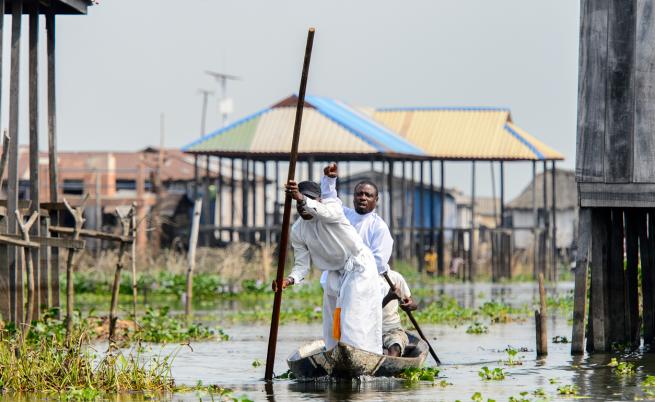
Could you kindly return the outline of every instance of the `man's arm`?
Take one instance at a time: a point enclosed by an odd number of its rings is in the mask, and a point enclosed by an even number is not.
[[[349,223],[344,214],[341,202],[338,198],[334,199],[328,199],[323,202],[319,202],[315,200],[305,197],[306,205],[305,210],[315,218],[326,223]]]
[[[327,199],[338,198],[336,187],[336,183],[337,177],[331,177],[324,175],[321,179],[321,199]]]
[[[294,280],[292,284],[300,283],[308,274],[310,267],[310,254],[307,246],[304,240],[298,235],[299,228],[295,225],[293,225],[291,233],[291,242],[294,252],[294,266],[291,273],[288,277]]]
[[[394,242],[388,227],[384,221],[380,218],[372,228],[374,232],[371,241],[370,248],[374,257],[378,271],[380,275],[387,271],[389,267],[388,263],[392,254]]]

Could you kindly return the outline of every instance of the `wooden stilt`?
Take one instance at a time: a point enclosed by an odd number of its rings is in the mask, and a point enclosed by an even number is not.
[[[631,347],[639,347],[640,343],[639,297],[638,292],[638,262],[639,257],[638,240],[638,221],[641,216],[644,220],[646,215],[631,209],[625,209],[625,232],[626,254],[625,285],[625,309],[624,314],[626,322],[625,331],[625,336],[626,340]]]
[[[438,256],[438,268],[439,274],[443,276],[446,272],[445,267],[445,205],[446,201],[445,194],[445,161],[441,159],[440,164],[440,206],[439,229],[438,248],[437,252]]]
[[[604,352],[609,351],[609,318],[607,302],[608,282],[607,274],[609,263],[609,254],[608,250],[609,236],[610,213],[609,209],[594,209],[592,212],[592,224],[591,263],[592,270],[591,275],[591,286],[592,292],[590,316],[591,316],[593,332],[589,335],[593,337],[593,350],[596,352]]]
[[[642,274],[642,281],[643,329],[644,344],[646,348],[652,351],[655,344],[655,305],[654,301],[655,295],[655,237],[651,231],[654,215],[652,209],[649,209],[647,215],[638,221],[639,228],[638,232],[640,252],[640,259]]]
[[[584,345],[585,318],[587,309],[587,283],[591,236],[592,225],[591,220],[591,210],[587,208],[582,208],[579,210],[578,229],[578,250],[575,269],[574,273],[575,277],[574,300],[573,326],[571,354],[582,354]]]
[[[20,55],[21,27],[23,4],[22,0],[12,1],[12,21],[9,106],[9,134],[10,138],[8,163],[7,198],[7,211],[15,211],[18,207],[18,154],[19,132],[18,128],[19,122]],[[7,253],[8,261],[7,265],[10,271],[10,295],[11,311],[10,320],[20,324],[23,319],[23,277],[20,260],[18,256],[16,247],[9,246]],[[17,222],[14,213],[7,213],[7,234],[17,234]]]
[[[615,343],[622,345],[626,343],[625,332],[626,325],[625,308],[625,292],[624,262],[623,231],[623,210],[614,207],[611,211],[611,223],[608,249],[609,251],[609,264],[607,272],[608,284],[606,298],[608,306],[609,319],[606,324],[609,324],[610,336],[608,343],[610,347]]]

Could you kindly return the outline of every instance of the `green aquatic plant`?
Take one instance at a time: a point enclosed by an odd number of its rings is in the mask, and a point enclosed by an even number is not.
[[[505,380],[505,374],[502,368],[498,368],[490,369],[486,366],[485,366],[480,369],[478,374],[480,378],[486,381],[491,380],[496,381]]]
[[[409,367],[411,368],[406,368],[397,376],[404,379],[406,383],[412,384],[417,383],[421,381],[428,381],[434,383],[439,374],[441,370],[436,367]]]
[[[523,363],[521,357],[518,357],[519,350],[508,346],[508,347],[505,351],[507,355],[507,359],[504,363],[509,366],[522,365]]]
[[[642,381],[641,385],[642,387],[655,388],[655,376],[651,375],[646,375],[646,378]]]
[[[576,385],[572,385],[568,384],[570,385],[564,385],[556,388],[559,395],[577,395],[578,391]]]
[[[523,392],[520,392],[519,397],[510,396],[509,401],[510,402],[531,402],[531,399],[530,399],[526,396],[530,394],[526,391]]]
[[[616,358],[612,358],[610,362],[607,366],[613,368],[613,372],[618,375],[621,376],[633,375],[635,372],[635,367],[633,363],[620,361],[620,363]]]
[[[252,367],[260,367],[262,365],[262,361],[260,359],[256,359],[251,363]]]
[[[481,393],[479,392],[475,392],[471,397],[471,401],[474,402],[485,402],[485,401]],[[495,400],[491,399],[487,399],[486,402],[495,402]],[[459,402],[459,400],[455,401],[458,402]]]
[[[293,379],[297,378],[295,376],[291,370],[287,370],[287,371],[281,374],[274,377],[276,379]]]
[[[532,392],[532,395],[539,397],[546,397],[546,393],[543,388],[538,388]]]
[[[209,327],[199,323],[195,323],[187,324],[185,318],[173,316],[169,314],[169,307],[164,307],[157,310],[148,308],[145,313],[140,319],[140,326],[134,337],[139,340],[147,342],[163,343],[168,342],[182,342],[194,340],[201,340],[205,339],[228,340],[229,337],[222,329]]]
[[[470,325],[469,325],[467,329],[466,328],[466,333],[471,334],[485,334],[489,332],[488,327],[481,323],[477,321]]]

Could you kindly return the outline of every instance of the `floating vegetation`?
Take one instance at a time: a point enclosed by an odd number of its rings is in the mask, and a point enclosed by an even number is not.
[[[507,360],[503,362],[509,366],[514,366],[523,364],[522,358],[518,356],[519,350],[508,346],[508,347],[505,351],[507,355]]]
[[[531,402],[531,399],[528,398],[529,392],[525,391],[519,394],[519,397],[510,396],[509,401],[510,402]]]
[[[569,385],[564,385],[557,387],[557,391],[559,395],[577,395],[578,391],[577,387],[574,385]]]
[[[477,321],[470,325],[469,325],[467,329],[466,328],[466,333],[471,334],[485,334],[489,331],[488,327],[481,323]]]
[[[474,402],[485,402],[485,401],[481,393],[479,392],[475,392],[471,397],[471,401]],[[495,400],[491,399],[487,399],[486,402],[495,402]],[[456,402],[461,402],[458,400],[456,400]]]
[[[655,388],[655,376],[651,375],[646,375],[646,377],[642,383],[641,384],[642,387]]]
[[[441,370],[436,367],[412,367],[404,369],[404,370],[397,376],[404,379],[406,383],[412,384],[417,383],[423,381],[428,381],[434,383],[439,374]]]
[[[182,342],[194,340],[207,340],[211,339],[220,340],[228,340],[229,337],[222,329],[209,327],[199,323],[195,323],[187,324],[185,320],[182,316],[178,317],[169,315],[169,307],[164,307],[157,310],[147,309],[145,315],[140,318],[139,322],[140,326],[135,335],[137,339],[147,342],[163,343],[176,342]]]
[[[569,339],[565,336],[558,336],[560,335],[553,337],[552,340],[553,343],[559,343],[566,344],[570,343]]]
[[[502,368],[498,368],[490,369],[486,366],[485,366],[480,369],[478,374],[480,378],[486,381],[490,380],[495,381],[505,380],[505,374]]]
[[[260,359],[256,359],[251,363],[252,367],[260,367],[262,365],[262,361]]]
[[[290,369],[286,371],[286,372],[274,377],[276,379],[295,379],[296,377]]]
[[[620,363],[616,358],[612,358],[610,362],[607,366],[613,368],[614,373],[620,376],[627,376],[635,374],[635,367],[633,363],[620,361]]]

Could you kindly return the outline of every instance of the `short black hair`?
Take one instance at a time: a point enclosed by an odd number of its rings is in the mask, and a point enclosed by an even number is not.
[[[377,185],[372,181],[368,179],[363,179],[356,184],[354,188],[356,194],[356,190],[358,187],[364,185],[368,185],[372,186],[375,190],[376,196],[380,195],[379,194],[379,191]]]

